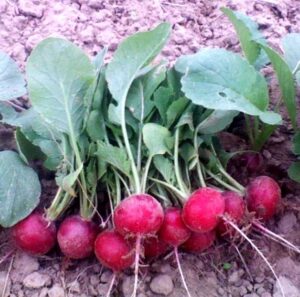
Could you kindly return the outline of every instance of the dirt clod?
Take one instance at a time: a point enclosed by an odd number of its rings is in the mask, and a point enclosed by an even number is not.
[[[168,296],[173,290],[174,289],[174,285],[172,279],[169,275],[165,274],[161,274],[156,276],[151,280],[150,287],[153,292],[157,294],[160,294],[164,296]]]

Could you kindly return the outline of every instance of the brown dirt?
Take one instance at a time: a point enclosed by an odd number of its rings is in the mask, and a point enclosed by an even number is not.
[[[6,51],[24,68],[25,61],[32,48],[42,39],[51,35],[62,35],[78,44],[92,56],[104,46],[110,46],[110,54],[114,51],[119,41],[126,36],[138,30],[148,29],[160,21],[170,21],[173,25],[172,39],[162,54],[173,61],[180,55],[194,52],[205,46],[216,46],[223,47],[236,51],[240,50],[233,28],[219,10],[222,5],[246,12],[258,22],[263,33],[274,46],[279,47],[280,38],[288,32],[296,32],[300,25],[300,1],[263,1],[216,1],[184,0],[164,1],[112,0],[108,1],[92,0],[53,0],[1,0],[0,5],[0,49]],[[56,250],[51,255],[37,259],[19,252],[0,266],[0,297],[5,283],[8,291],[1,296],[21,297],[105,296],[111,274],[93,260],[66,262]],[[189,255],[182,255],[182,264],[192,296],[234,296],[260,297],[277,296],[273,278],[264,264],[245,243],[239,247],[247,263],[245,268],[232,245],[222,243],[217,247],[199,256]],[[294,157],[291,152],[291,130],[286,122],[272,137],[262,153],[264,158],[264,169],[252,175],[264,173],[275,177],[283,188],[284,206],[279,214],[269,225],[271,229],[284,235],[294,243],[300,245],[300,187],[287,178],[286,171]],[[182,288],[173,256],[160,260],[143,269],[140,277],[143,281],[140,286],[140,297],[151,296],[164,296],[181,297],[186,295]],[[296,287],[300,290],[300,259],[261,236],[253,235],[254,240],[268,256],[280,276],[289,280],[285,286],[287,290],[295,290],[287,296],[299,297]],[[131,296],[132,272],[129,270],[120,277],[120,282],[115,296]],[[15,147],[12,139],[13,133],[12,129],[0,125],[0,150]],[[43,175],[43,198],[52,197],[54,190],[53,181]],[[225,134],[228,149],[232,149],[245,142],[243,138],[230,134]],[[3,231],[0,235],[0,260],[12,247],[6,244],[9,235]],[[277,84],[271,72],[272,84],[271,96],[275,98],[278,93]],[[245,176],[241,175],[241,181],[246,183]],[[246,271],[247,266],[250,270],[251,278]]]

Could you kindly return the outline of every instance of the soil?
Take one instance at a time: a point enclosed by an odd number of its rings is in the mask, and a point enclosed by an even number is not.
[[[34,46],[43,38],[55,35],[64,36],[79,45],[92,56],[104,46],[109,46],[109,58],[121,39],[134,32],[151,28],[161,21],[170,21],[173,25],[173,34],[170,42],[162,54],[172,62],[180,55],[194,52],[205,46],[214,46],[223,47],[235,51],[241,51],[232,27],[220,11],[220,7],[225,6],[245,12],[257,22],[262,32],[273,46],[280,47],[280,38],[289,32],[298,32],[300,24],[300,1],[277,1],[273,0],[245,1],[155,0],[151,1],[125,0],[111,0],[107,1],[93,0],[31,0],[1,0],[0,5],[0,49],[10,54],[23,69],[28,55]],[[22,297],[105,296],[112,274],[100,266],[94,258],[83,261],[69,261],[63,258],[57,250],[44,257],[35,258],[18,251],[10,255],[6,254],[13,250],[7,231],[0,231],[0,296]],[[251,249],[247,243],[237,243],[241,258],[233,244],[220,242],[215,247],[200,255],[181,254],[183,270],[192,295],[200,297],[229,296],[261,297],[280,296],[278,285],[269,270],[263,262]],[[233,168],[242,184],[246,184],[254,176],[264,174],[274,177],[281,185],[284,203],[275,219],[267,224],[270,229],[285,236],[290,241],[300,246],[300,186],[287,178],[287,168],[294,159],[291,149],[292,132],[289,121],[285,120],[284,124],[276,131],[262,151],[264,165],[259,172],[248,173],[242,168]],[[178,297],[187,296],[182,287],[173,254],[144,266],[140,274],[139,297],[154,296],[167,296]],[[258,234],[251,234],[252,239],[267,256],[274,267],[286,291],[288,296],[300,297],[300,258],[292,253]],[[221,135],[222,142],[227,150],[244,149],[248,147],[243,134],[234,129]],[[130,296],[132,289],[132,271],[128,270],[119,277],[119,283],[115,291],[116,296]],[[0,125],[0,150],[15,148],[12,128]],[[53,196],[56,187],[51,175],[40,171],[43,188],[43,203]],[[277,83],[271,70],[268,74],[271,81],[271,98],[275,100],[278,95]]]

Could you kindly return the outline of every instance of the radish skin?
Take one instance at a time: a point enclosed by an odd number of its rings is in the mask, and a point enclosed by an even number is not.
[[[13,239],[17,247],[18,247],[24,251],[36,255],[43,255],[49,252],[54,246],[56,242],[56,228],[54,223],[45,219],[42,213],[33,213],[15,225],[11,230]]]

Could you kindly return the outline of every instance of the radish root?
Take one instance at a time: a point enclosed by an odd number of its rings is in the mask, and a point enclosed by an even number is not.
[[[289,248],[295,252],[299,253],[300,255],[300,248],[296,246],[287,240],[283,237],[273,232],[259,223],[259,222],[254,221],[253,224],[254,227],[263,234],[270,238],[271,239],[288,248]]]
[[[186,282],[185,279],[182,269],[179,258],[178,249],[178,247],[175,247],[174,250],[175,255],[178,268],[182,281],[184,287],[187,293],[187,296],[190,297],[191,297],[191,294],[190,293]]]
[[[107,292],[106,297],[110,297],[112,292],[113,287],[116,279],[116,273],[114,273],[111,281],[110,284],[109,288]]]
[[[252,247],[264,261],[266,264],[270,269],[275,278],[278,282],[279,287],[282,295],[284,297],[286,297],[281,283],[274,269],[268,260],[260,250],[246,234],[236,225],[231,221],[227,219],[227,218],[223,216],[222,218],[233,228],[246,240],[249,242]]]
[[[138,235],[136,239],[135,257],[135,264],[134,277],[135,275],[134,284],[133,292],[131,296],[132,297],[136,297],[137,293],[138,282],[139,264],[141,249],[141,235]]]

